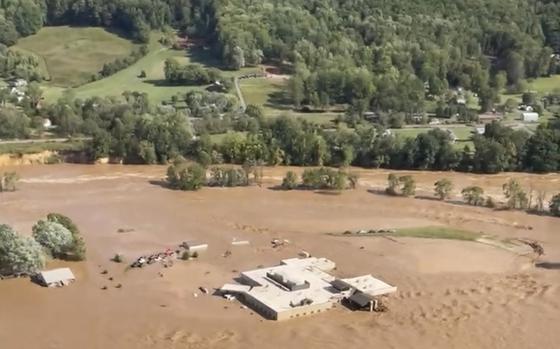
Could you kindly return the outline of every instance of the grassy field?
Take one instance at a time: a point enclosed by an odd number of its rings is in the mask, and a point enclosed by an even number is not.
[[[49,141],[42,142],[38,141],[33,143],[13,144],[0,144],[0,154],[33,154],[40,153],[44,151],[79,151],[85,148],[85,141],[70,141],[61,143],[57,142],[47,142]]]
[[[174,58],[182,64],[194,62],[202,64],[208,67],[218,67],[216,60],[210,58],[208,53],[201,49],[187,51],[181,50],[172,50],[158,43],[159,33],[153,33],[149,46],[149,53],[133,65],[106,78],[71,89],[72,93],[77,97],[83,99],[95,96],[119,96],[126,91],[134,91],[147,93],[153,103],[157,103],[170,100],[171,96],[181,93],[185,93],[191,90],[202,90],[207,86],[170,86],[165,83],[163,70],[166,58]],[[52,84],[44,84],[44,96],[49,101],[53,101],[61,97],[66,89]],[[246,68],[239,71],[233,71],[221,70],[224,75],[230,77],[254,71],[257,68]],[[139,78],[140,71],[146,71],[146,78]]]
[[[45,75],[50,78],[50,84],[54,86],[66,87],[77,86],[88,82],[91,76],[99,72],[104,64],[129,55],[136,45],[128,40],[109,32],[104,29],[95,27],[74,27],[62,26],[60,27],[45,27],[36,34],[19,40],[14,48],[20,50],[31,52],[40,57]]]
[[[541,94],[545,94],[552,91],[556,89],[560,89],[560,75],[555,75],[548,77],[543,77],[533,80],[529,85],[529,89],[536,92]]]
[[[277,117],[281,115],[288,115],[307,120],[314,123],[326,125],[331,124],[340,113],[336,112],[315,112],[305,113],[294,111],[290,105],[284,89],[287,81],[282,79],[260,78],[255,79],[246,79],[240,81],[241,90],[247,104],[251,104],[258,105],[262,107],[267,117]]]
[[[411,228],[397,229],[394,235],[402,237],[426,238],[443,239],[448,239],[469,241],[473,241],[482,236],[480,235],[482,234],[446,227],[421,227],[417,228]]]
[[[238,137],[242,137],[246,136],[247,132],[230,131],[226,133],[210,135],[210,140],[215,144],[221,144],[227,136],[232,135]]]
[[[473,134],[474,128],[469,126],[440,126],[440,128],[445,129],[449,129],[453,131],[457,138],[457,140],[453,145],[458,149],[462,149],[466,146],[468,146],[472,149],[474,146],[471,139]],[[429,127],[419,127],[415,128],[390,129],[395,135],[407,138],[415,138],[418,134],[427,132],[433,129]]]

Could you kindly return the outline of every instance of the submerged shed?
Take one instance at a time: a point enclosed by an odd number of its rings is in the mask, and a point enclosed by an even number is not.
[[[52,270],[43,271],[38,274],[38,280],[43,286],[50,287],[60,287],[69,285],[71,282],[75,281],[75,276],[69,268],[60,268]]]
[[[191,252],[200,252],[205,251],[208,249],[208,245],[209,244],[196,241],[184,241],[182,245],[184,248]]]

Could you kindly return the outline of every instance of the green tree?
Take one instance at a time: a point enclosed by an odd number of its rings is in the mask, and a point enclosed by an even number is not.
[[[453,185],[451,181],[449,179],[445,178],[444,179],[438,180],[434,185],[435,195],[441,199],[439,200],[444,200],[450,198],[453,189]]]
[[[507,81],[507,73],[504,71],[500,71],[495,75],[494,80],[494,84],[497,91],[501,91],[506,87]]]
[[[176,189],[187,191],[195,191],[201,189],[206,183],[206,169],[197,163],[192,164],[187,166],[185,163],[180,163],[169,166],[167,173],[167,181],[170,187]]]
[[[61,224],[56,222],[40,220],[38,223],[33,226],[32,233],[34,239],[47,250],[50,255],[56,258],[63,256],[66,253],[71,250],[74,244],[74,240],[71,232]]]
[[[306,169],[302,175],[302,186],[309,189],[338,190],[342,190],[350,188],[350,185],[348,181],[348,174],[343,171],[323,167],[316,169]]]
[[[0,225],[0,275],[9,275],[21,273],[32,274],[36,273],[45,266],[45,257],[41,247],[33,238],[25,237],[20,235],[10,227],[6,225]]]
[[[525,77],[524,60],[520,54],[516,52],[511,52],[506,58],[506,69],[508,82],[511,86],[516,84]]]
[[[298,184],[298,177],[296,173],[292,171],[288,171],[283,179],[281,186],[282,189],[287,190],[292,190],[297,188]]]
[[[237,70],[241,69],[241,68],[245,67],[246,63],[245,60],[245,56],[244,52],[242,48],[238,46],[235,46],[232,51],[231,60],[230,65],[232,69]]]
[[[13,23],[13,22],[6,20],[0,16],[0,44],[5,44],[3,45],[9,46],[14,45],[17,41],[19,35]]]
[[[527,208],[528,204],[528,198],[526,193],[523,189],[518,181],[514,179],[510,179],[508,182],[503,185],[504,194],[507,200],[507,207],[511,209],[523,209]]]
[[[35,33],[42,27],[43,23],[43,15],[39,4],[31,0],[20,0],[19,5],[15,11],[13,20],[17,30],[22,36],[27,36]]]
[[[412,176],[407,175],[405,176],[400,176],[399,181],[402,185],[401,191],[403,196],[414,196],[416,191],[416,183]]]
[[[30,134],[30,118],[17,109],[10,107],[0,108],[0,139],[27,138]]]
[[[470,186],[465,188],[461,191],[463,198],[467,204],[475,206],[482,206],[484,203],[484,191],[481,187],[475,186]]]
[[[399,195],[400,183],[398,176],[392,173],[388,175],[388,185],[386,189],[386,193],[390,195]]]
[[[300,107],[302,102],[304,99],[304,82],[303,80],[300,76],[296,75],[289,80],[288,87],[291,99],[296,108]]]
[[[19,175],[15,172],[7,172],[0,176],[0,192],[11,191],[15,191],[17,188],[17,183],[19,179]]]
[[[40,101],[41,101],[43,94],[43,92],[38,83],[34,81],[29,84],[27,88],[27,98],[28,98],[32,108],[36,109],[38,106]]]
[[[157,157],[154,144],[153,143],[146,140],[144,140],[139,143],[139,153],[138,153],[140,157],[145,164],[156,164],[157,162]]]
[[[61,214],[55,213],[49,213],[47,216],[47,220],[50,222],[54,222],[60,224],[70,231],[72,235],[73,241],[73,245],[66,253],[63,259],[79,261],[86,259],[86,245],[84,240],[79,229],[75,223],[68,217]]]

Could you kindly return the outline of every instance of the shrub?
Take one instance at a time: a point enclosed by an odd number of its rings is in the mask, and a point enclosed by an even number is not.
[[[475,206],[481,206],[484,204],[484,200],[483,195],[484,195],[484,191],[481,187],[475,186],[471,186],[464,188],[461,192],[464,199],[467,203],[467,204]]]
[[[81,235],[80,231],[73,221],[68,217],[61,214],[55,213],[49,213],[47,216],[47,220],[51,222],[55,222],[60,224],[70,231],[72,235],[73,239],[73,246],[67,251],[63,257],[64,259],[77,261],[86,260],[86,249],[85,242]]]
[[[453,186],[452,182],[448,179],[445,178],[435,182],[434,187],[435,195],[441,199],[439,200],[444,200],[450,198],[452,190],[453,190]]]
[[[115,254],[113,258],[110,260],[116,263],[123,263],[124,261],[124,259],[122,255],[120,254]]]
[[[512,179],[503,185],[504,196],[508,199],[507,203],[507,207],[511,209],[523,209],[527,208],[528,204],[528,200],[527,195],[523,189],[518,181]]]
[[[348,189],[350,186],[348,176],[349,176],[346,172],[323,167],[316,169],[308,169],[303,172],[302,179],[302,187],[310,189],[339,190]]]
[[[0,274],[5,275],[9,275],[21,273],[32,274],[37,272],[45,266],[45,258],[41,246],[32,238],[21,236],[10,227],[6,225],[0,225]]]
[[[210,179],[208,185],[218,187],[228,187],[249,186],[249,179],[247,171],[242,169],[230,168],[219,167],[215,167],[211,169]]]
[[[282,189],[287,190],[292,190],[297,188],[298,184],[298,178],[297,174],[292,171],[288,171],[283,179],[281,186]]]
[[[201,189],[206,183],[206,170],[201,165],[196,163],[186,166],[186,162],[179,161],[169,167],[167,171],[167,182],[171,188],[187,191],[195,191]]]
[[[40,220],[33,228],[33,238],[49,252],[55,258],[63,255],[72,249],[74,241],[71,232],[60,223]]]
[[[415,196],[416,184],[412,176],[403,176],[399,178],[399,182],[402,183],[402,187],[401,191],[404,196]]]
[[[0,192],[9,191],[15,191],[17,188],[17,183],[19,180],[19,175],[15,172],[7,172],[0,176]]]
[[[400,186],[399,178],[394,174],[392,173],[388,175],[388,186],[385,190],[387,194],[392,195],[398,195],[398,191]]]

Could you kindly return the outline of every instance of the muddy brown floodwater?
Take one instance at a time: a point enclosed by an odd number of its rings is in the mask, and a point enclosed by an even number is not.
[[[560,219],[417,199],[396,198],[370,193],[369,189],[383,189],[388,172],[359,170],[361,183],[357,189],[336,195],[307,192],[284,192],[267,189],[279,182],[287,168],[265,169],[265,184],[261,187],[226,189],[205,189],[198,192],[177,192],[160,187],[157,183],[164,175],[165,167],[122,166],[55,165],[17,167],[22,179],[18,192],[0,194],[0,221],[28,234],[34,222],[50,212],[60,212],[73,218],[81,229],[88,245],[88,261],[79,263],[53,262],[50,266],[69,265],[76,274],[78,280],[68,288],[44,289],[25,279],[0,281],[0,345],[1,349],[38,348],[265,348],[347,348],[368,347],[393,348],[557,348],[560,341],[560,270],[534,267],[529,258],[480,243],[422,239],[344,238],[324,234],[352,229],[445,225],[482,232],[502,238],[527,237],[541,241],[546,252],[541,261],[554,265],[560,262]],[[294,256],[303,249],[316,256],[324,256],[336,261],[339,276],[371,273],[399,287],[399,291],[388,299],[389,312],[383,313],[352,312],[342,307],[319,315],[282,322],[267,321],[238,303],[198,292],[200,286],[212,289],[232,280],[241,270],[276,264],[281,259]],[[503,174],[495,176],[426,172],[413,172],[421,192],[429,194],[436,179],[450,177],[458,189],[473,184],[482,185],[488,193],[499,196],[502,183],[514,176],[528,187],[547,190],[549,195],[560,192],[560,175]],[[170,268],[154,265],[138,270],[126,270],[125,265],[108,261],[116,253],[122,253],[129,262],[136,256],[175,246],[188,238],[209,242],[210,249],[196,261],[178,262]],[[270,244],[272,238],[288,239],[292,244],[274,250]],[[250,246],[230,246],[233,238],[250,240]],[[231,250],[231,257],[223,257],[225,250]]]

